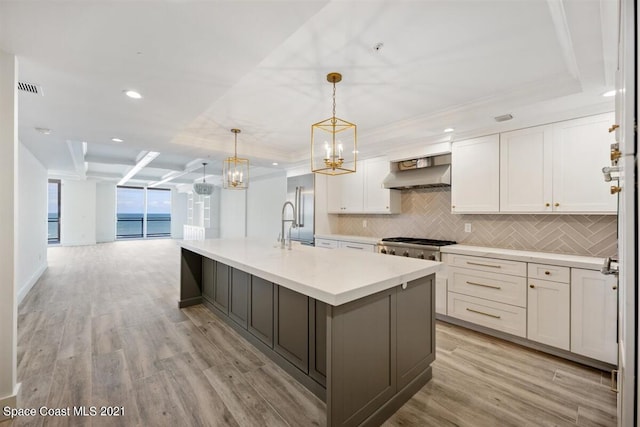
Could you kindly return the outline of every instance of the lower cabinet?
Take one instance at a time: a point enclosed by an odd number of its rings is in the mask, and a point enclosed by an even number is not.
[[[299,293],[280,286],[275,286],[275,304],[274,308],[275,318],[275,323],[274,350],[302,371],[308,374],[309,330],[309,298]]]
[[[233,268],[232,267],[231,273],[229,304],[229,317],[245,329],[248,327],[249,292],[251,275],[243,271]]]
[[[542,280],[534,280],[530,279],[528,289],[527,328],[527,338],[531,340],[566,350],[570,350],[570,287],[568,283],[561,283]]]
[[[617,323],[617,277],[604,275],[598,270],[589,270],[580,268],[467,255],[447,254],[447,284],[436,283],[437,291],[447,286],[447,317],[455,318],[487,328],[524,338],[530,341],[542,344],[613,365],[618,364]],[[443,304],[436,295],[436,308]],[[584,363],[592,363],[585,359]]]
[[[435,288],[429,284],[425,285],[425,280],[417,280],[408,283],[406,289],[401,287],[396,294],[397,362],[396,360],[397,389],[402,389],[435,360],[435,338],[433,334],[435,318],[432,309],[435,296]],[[425,325],[429,325],[426,329],[428,333],[425,333]]]
[[[209,301],[209,302],[213,303],[215,296],[215,268],[216,262],[206,257],[202,257],[202,297]]]
[[[617,354],[618,349],[617,342],[617,280],[615,276],[606,276],[597,271],[592,270],[572,269],[571,278],[571,351],[576,353],[612,364],[618,364]]]
[[[231,271],[230,267],[222,263],[216,262],[215,269],[215,277],[214,298],[213,302],[214,306],[226,314],[229,312],[229,289],[230,275]]]
[[[249,298],[250,298],[249,307],[248,328],[249,332],[268,346],[273,348],[273,296],[274,284],[255,276],[251,276]]]

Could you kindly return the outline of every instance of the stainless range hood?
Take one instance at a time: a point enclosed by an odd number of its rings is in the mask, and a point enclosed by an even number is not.
[[[448,187],[451,185],[450,161],[451,155],[442,155],[439,156],[415,159],[391,163],[391,171],[383,181],[384,188],[393,189]]]

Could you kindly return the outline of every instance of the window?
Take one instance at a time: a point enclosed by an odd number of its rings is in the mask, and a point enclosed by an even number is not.
[[[48,182],[48,243],[53,244],[60,243],[60,224],[61,180],[54,180],[50,179]]]
[[[171,237],[171,191],[166,189],[148,189],[139,187],[117,186],[117,214],[116,239],[156,237]]]
[[[147,237],[169,237],[171,234],[171,191],[166,189],[151,189],[147,189]]]

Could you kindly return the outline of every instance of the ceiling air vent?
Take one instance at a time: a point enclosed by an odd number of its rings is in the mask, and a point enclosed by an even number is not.
[[[511,114],[507,114],[503,115],[494,117],[495,121],[500,122],[507,121],[513,119],[513,115]]]
[[[34,94],[41,94],[42,96],[42,89],[39,85],[31,83],[25,82],[18,82],[18,90]]]

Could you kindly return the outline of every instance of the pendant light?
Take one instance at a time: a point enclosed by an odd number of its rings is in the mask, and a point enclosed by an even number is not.
[[[311,126],[311,166],[312,172],[330,175],[337,175],[356,172],[357,150],[357,125],[336,117],[336,84],[342,80],[342,74],[333,72],[327,75],[327,81],[333,84],[333,116]]]
[[[242,131],[236,128],[230,130],[234,135],[234,156],[226,159],[223,164],[223,188],[228,189],[233,189],[244,190],[248,188],[249,182],[249,160],[244,158],[237,158],[237,135]]]
[[[214,189],[214,185],[206,182],[206,176],[205,171],[207,163],[202,163],[203,167],[203,182],[195,182],[193,185],[193,189],[196,194],[201,195],[207,196],[212,194]]]

